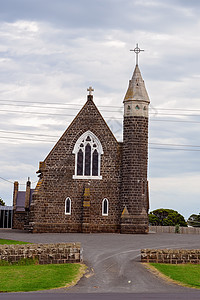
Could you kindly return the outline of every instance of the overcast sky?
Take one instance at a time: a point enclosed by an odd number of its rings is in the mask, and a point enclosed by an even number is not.
[[[1,0],[0,19],[0,175],[0,194],[8,206],[12,204],[13,181],[18,180],[22,190],[29,175],[32,182],[36,182],[37,178],[35,173],[38,169],[38,163],[44,159],[60,136],[68,126],[86,100],[88,87],[92,85],[94,89],[94,100],[119,141],[122,140],[123,99],[135,65],[135,55],[129,49],[134,49],[137,42],[144,51],[139,55],[139,66],[151,101],[149,135],[149,164],[150,210],[163,207],[177,210],[187,218],[191,214],[200,212],[199,198],[200,194],[200,33],[200,0],[186,0],[72,0]]]

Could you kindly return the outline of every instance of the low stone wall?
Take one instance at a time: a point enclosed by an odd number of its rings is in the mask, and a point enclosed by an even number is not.
[[[13,263],[25,258],[38,259],[39,264],[50,264],[73,263],[77,263],[82,262],[82,251],[80,243],[59,243],[55,244],[34,244],[12,245],[0,245],[0,260],[7,261]]]
[[[150,232],[165,233],[175,233],[175,226],[149,226],[149,230]],[[200,226],[199,228],[197,227],[180,227],[180,232],[178,233],[183,234],[200,234]]]
[[[141,252],[141,262],[146,263],[156,263],[177,264],[184,264],[188,263],[195,264],[200,264],[200,249],[187,250],[183,249],[142,249]]]
[[[13,217],[12,228],[14,229],[18,229],[22,230],[24,229],[24,225],[28,222],[28,212],[24,211],[20,212],[16,212],[14,209],[13,213]]]

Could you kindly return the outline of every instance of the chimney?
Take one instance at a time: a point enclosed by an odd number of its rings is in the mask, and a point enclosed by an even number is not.
[[[13,199],[13,208],[16,209],[16,206],[17,202],[16,204],[17,200],[17,197],[19,185],[18,181],[15,181],[14,184]]]
[[[26,184],[26,188],[25,199],[25,210],[29,210],[30,197],[31,185],[30,179],[28,176],[28,180]]]

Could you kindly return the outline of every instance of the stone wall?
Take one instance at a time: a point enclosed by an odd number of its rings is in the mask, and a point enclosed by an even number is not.
[[[16,212],[16,210],[13,210],[13,214],[12,227],[14,229],[19,229],[21,230],[25,228],[23,227],[27,224],[28,220],[28,213],[29,212],[25,211]]]
[[[195,264],[200,264],[200,249],[194,249],[190,250],[182,249],[142,249],[141,252],[141,262],[146,263],[156,263],[177,264],[184,264],[188,263]]]
[[[40,264],[50,264],[73,263],[77,263],[82,262],[82,251],[80,243],[58,243],[56,244],[35,244],[13,245],[0,245],[0,260],[7,261],[13,263],[18,261],[21,259],[28,258],[32,259],[37,258]]]
[[[122,147],[117,141],[108,127],[92,100],[92,96],[88,95],[88,100],[84,106],[44,161],[41,170],[42,178],[33,195],[33,199],[30,207],[29,226],[31,231],[37,233],[46,232],[119,232],[120,228],[120,222],[121,208],[119,204],[120,175]],[[103,150],[101,157],[101,173],[102,179],[74,179],[75,169],[75,155],[73,151],[75,145],[80,136],[89,130],[97,136],[101,143]],[[105,197],[109,202],[109,211],[108,216],[102,216],[102,202]],[[68,196],[71,200],[71,214],[65,214],[65,201]],[[84,195],[86,189],[89,189],[90,197],[87,201],[87,206],[84,205]]]
[[[149,226],[149,231],[153,232],[162,233],[175,233],[175,226]],[[200,228],[190,227],[180,227],[179,229],[179,233],[182,234],[200,234]]]

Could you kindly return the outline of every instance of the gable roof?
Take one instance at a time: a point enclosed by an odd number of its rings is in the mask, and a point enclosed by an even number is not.
[[[16,207],[16,211],[25,211],[25,201],[26,191],[19,191],[17,192]],[[34,191],[34,189],[31,189],[30,192],[30,197],[29,206],[32,200],[32,195]]]
[[[87,116],[90,116],[93,112],[93,114],[95,113],[97,117],[96,119],[96,121],[98,117],[99,119],[105,127],[107,131],[108,130],[116,144],[118,142],[116,138],[106,122],[93,101],[93,97],[92,95],[88,95],[87,101],[68,127],[62,135],[49,153],[45,159],[46,161],[55,149],[64,136],[68,135],[67,134],[70,130],[75,124],[79,119],[83,119],[84,118],[87,122]],[[88,129],[89,131],[89,126],[88,125]],[[90,128],[91,131],[93,129],[91,128]]]

